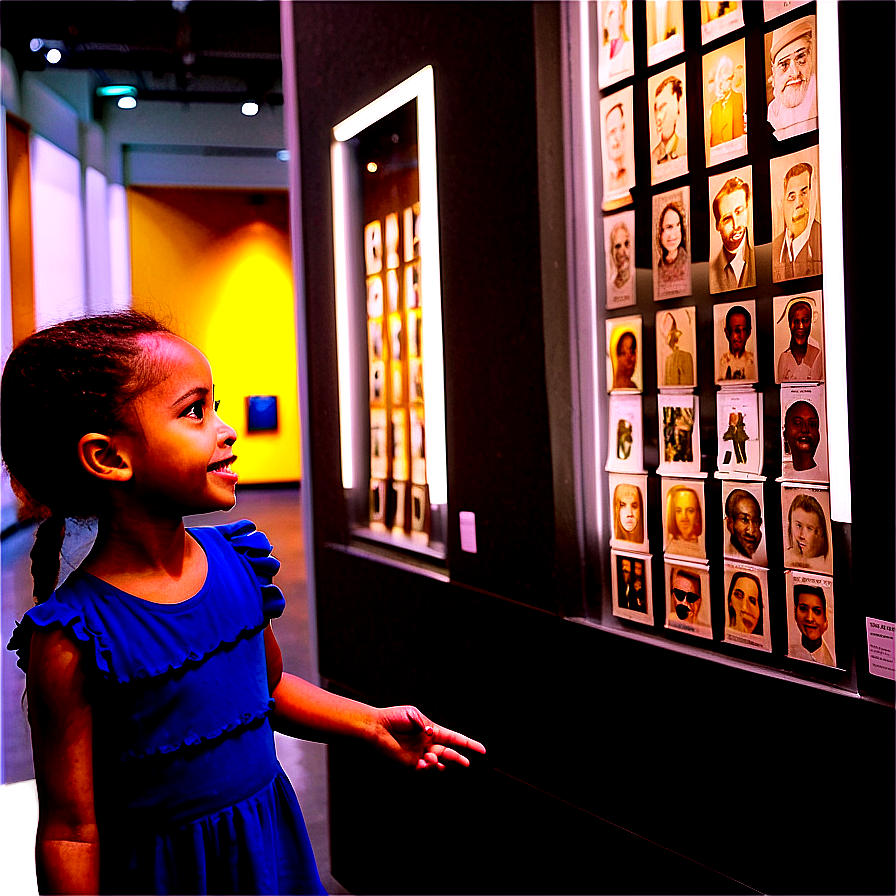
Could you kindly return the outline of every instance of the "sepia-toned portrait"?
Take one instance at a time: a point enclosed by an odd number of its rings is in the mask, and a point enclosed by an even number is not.
[[[775,369],[775,381],[780,384],[791,383],[820,383],[824,381],[824,347],[822,300],[822,292],[818,290],[790,296],[774,297],[774,308],[775,326],[774,333],[776,364]]]
[[[782,478],[786,480],[829,482],[824,386],[781,386],[782,441]]]
[[[642,323],[640,315],[631,317],[617,318],[606,320],[607,334],[607,365],[608,391],[626,390],[640,392],[642,387],[642,374],[641,341]]]
[[[776,29],[765,36],[765,58],[767,82],[767,117],[774,130],[775,137],[779,140],[817,129],[818,119],[816,88],[816,51],[815,16],[807,16]]]
[[[600,40],[598,63],[598,82],[600,89],[604,89],[634,73],[634,61],[632,15],[632,0],[599,0],[597,5],[598,29]]]
[[[660,300],[690,295],[692,291],[690,244],[690,195],[689,186],[654,196],[652,202],[653,214],[654,300]]]
[[[635,282],[635,210],[628,210],[604,217],[604,231],[606,251],[607,291],[606,308],[611,309],[634,305],[636,301]]]
[[[658,387],[663,388],[671,388],[696,387],[696,306],[688,306],[666,311],[658,311],[656,316],[657,371]]]
[[[701,38],[704,45],[737,29],[744,25],[743,10],[743,2],[736,0],[701,0]]]
[[[712,639],[709,572],[708,567],[699,565],[668,561],[664,563],[667,610],[665,627],[708,639]]]
[[[819,193],[820,185],[818,177],[819,165],[818,147],[814,146],[770,161],[770,174],[773,234],[772,247],[772,278],[775,283],[797,278],[823,274],[822,238]]]
[[[830,523],[830,498],[828,490],[811,488],[804,485],[796,486],[783,485],[781,491],[784,564],[786,568],[806,570],[829,575],[833,575],[833,562]]]
[[[706,559],[704,513],[704,481],[694,479],[675,479],[663,477],[661,481],[664,541],[664,553],[669,556],[699,559]]]
[[[700,471],[701,456],[700,449],[699,416],[699,399],[692,394],[680,394],[660,393],[657,398],[660,451],[660,460],[657,470],[660,474],[696,473]]]
[[[726,597],[726,609],[724,641],[742,646],[767,652],[771,652],[771,634],[768,616],[768,571],[760,567],[752,567],[726,562],[724,568],[724,589]]]
[[[389,461],[387,447],[387,414],[385,408],[372,408],[370,412],[371,469],[371,478],[386,479]]]
[[[611,547],[624,550],[647,552],[648,548],[647,526],[645,516],[645,505],[647,494],[647,474],[626,474],[610,473],[608,477],[612,524]]]
[[[715,305],[713,309],[714,321],[714,336],[716,371],[716,383],[723,385],[741,385],[758,382],[758,377],[754,335],[755,299],[738,303]]]
[[[613,615],[640,623],[652,625],[654,621],[654,615],[652,599],[651,558],[648,554],[629,553],[611,550],[612,589],[613,599]]]
[[[648,65],[653,66],[684,51],[683,26],[683,0],[656,0],[646,4],[647,46]]]
[[[707,54],[703,59],[704,135],[707,167],[747,154],[747,116],[745,43],[742,39]]]
[[[756,286],[756,275],[753,236],[752,167],[748,166],[737,170],[709,177],[710,227],[710,240],[709,284],[711,293],[718,293]]]
[[[763,406],[762,393],[748,387],[742,390],[720,389],[716,396],[718,449],[717,466],[719,472],[729,474],[744,473],[761,474],[764,460],[763,417]]]
[[[685,62],[652,76],[648,81],[649,125],[651,152],[651,183],[656,184],[686,174],[688,169],[686,83],[685,76]]]
[[[603,182],[603,210],[608,211],[629,204],[632,200],[630,191],[635,185],[634,147],[633,88],[629,86],[600,100],[601,143]]]
[[[788,657],[831,667],[836,667],[833,580],[829,577],[789,570],[785,573],[788,613]]]
[[[732,480],[725,480],[722,484],[722,513],[723,553],[726,559],[763,566],[767,566],[767,548],[763,518],[763,496],[761,483]]]
[[[614,393],[609,396],[609,443],[606,467],[607,471],[626,472],[643,472],[643,427],[642,398],[641,394]]]

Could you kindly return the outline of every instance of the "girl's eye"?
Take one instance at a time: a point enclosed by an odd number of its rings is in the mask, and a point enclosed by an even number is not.
[[[201,420],[204,418],[204,401],[200,400],[192,404],[184,411],[183,416]]]

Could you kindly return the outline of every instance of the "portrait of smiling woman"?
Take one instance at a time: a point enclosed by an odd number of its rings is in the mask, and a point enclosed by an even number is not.
[[[654,279],[654,299],[662,299],[688,295],[691,291],[691,261],[689,253],[689,188],[685,187],[678,190],[653,197],[654,249],[655,274]]]

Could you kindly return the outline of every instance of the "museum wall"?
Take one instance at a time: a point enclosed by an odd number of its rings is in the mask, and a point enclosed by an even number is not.
[[[484,741],[489,753],[464,774],[409,776],[342,745],[330,749],[332,872],[351,892],[546,893],[888,892],[893,890],[893,725],[891,688],[857,673],[865,695],[746,661],[708,654],[679,640],[652,640],[567,618],[609,586],[595,557],[583,557],[576,489],[579,387],[566,270],[563,101],[562,5],[543,3],[308,3],[294,6],[304,245],[314,551],[321,676],[332,690],[383,705],[415,701],[431,717]],[[340,473],[330,169],[331,128],[428,63],[435,69],[449,481],[446,563],[425,563],[354,538]],[[887,298],[874,306],[888,335],[893,329],[893,264],[873,270],[858,261],[857,241],[876,200],[858,187],[869,169],[881,172],[885,195],[893,195],[892,164],[882,146],[869,149],[854,118],[861,111],[844,103],[844,194],[850,427],[862,428],[883,391],[892,408],[892,357],[874,361],[876,391],[866,387],[862,295],[878,292]],[[838,530],[841,556],[854,558],[842,592],[853,653],[861,653],[863,615],[892,618],[891,522],[882,540],[873,495],[893,492],[891,460],[873,469],[853,456],[853,523]],[[855,64],[862,14],[841,9],[843,91],[852,93],[869,71]],[[803,861],[804,819],[813,819],[835,848],[820,849],[817,861]],[[477,553],[460,549],[459,511],[476,513]],[[882,258],[892,257],[892,221],[870,237]],[[866,62],[886,84],[893,82],[892,57]]]

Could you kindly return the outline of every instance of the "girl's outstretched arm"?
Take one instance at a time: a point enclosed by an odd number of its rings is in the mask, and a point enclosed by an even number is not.
[[[94,894],[99,892],[99,838],[94,809],[92,740],[92,710],[85,697],[85,679],[80,650],[76,642],[63,629],[33,633],[27,679],[27,692],[36,780],[39,800],[39,817],[36,850],[38,885],[41,893]]]
[[[368,742],[385,754],[407,766],[419,769],[445,769],[448,762],[468,767],[469,759],[458,750],[484,754],[486,750],[482,744],[450,729],[436,725],[413,706],[399,706],[380,709],[330,693],[296,676],[283,673],[281,652],[272,631],[269,626],[265,632],[269,686],[276,703],[272,718],[273,728],[286,734],[310,740],[327,742],[342,738],[358,738]]]

